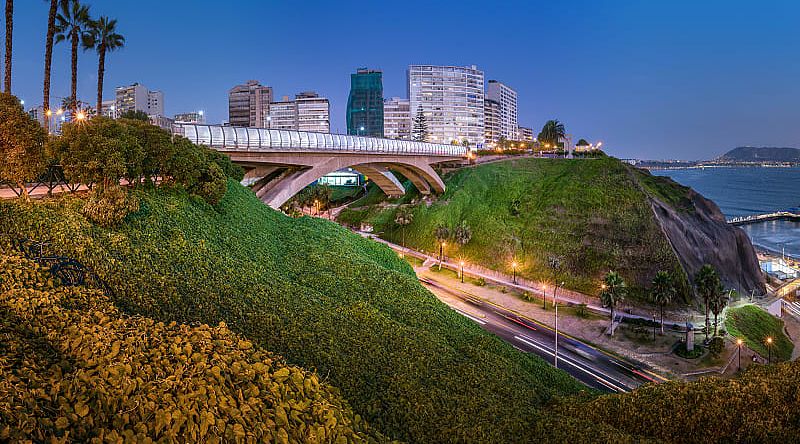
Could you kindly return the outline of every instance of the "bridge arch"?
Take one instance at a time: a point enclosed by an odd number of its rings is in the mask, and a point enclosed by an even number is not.
[[[394,170],[407,177],[422,194],[441,193],[445,192],[445,185],[439,176],[425,160],[411,158],[377,159],[361,156],[357,158],[336,156],[331,156],[323,161],[309,164],[281,165],[270,168],[261,166],[250,171],[259,171],[251,176],[271,173],[272,177],[264,176],[262,181],[256,180],[253,190],[263,202],[274,208],[279,208],[303,189],[325,175],[346,168],[351,168],[369,177],[388,196],[398,196],[405,193],[405,188],[390,171]],[[275,175],[278,170],[282,171]]]

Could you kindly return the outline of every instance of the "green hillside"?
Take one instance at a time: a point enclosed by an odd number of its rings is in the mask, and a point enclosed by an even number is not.
[[[125,312],[164,321],[215,325],[222,322],[260,347],[283,355],[289,363],[316,371],[323,380],[338,388],[348,403],[376,429],[393,438],[417,442],[504,442],[521,439],[535,419],[540,406],[555,396],[580,392],[583,387],[564,373],[553,369],[540,359],[520,352],[443,305],[417,282],[411,268],[387,248],[353,234],[329,222],[311,218],[291,219],[263,205],[250,191],[230,181],[225,198],[215,207],[184,192],[166,189],[135,191],[141,207],[116,228],[102,228],[89,222],[81,213],[83,200],[70,196],[30,203],[7,201],[0,203],[0,222],[11,237],[23,237],[50,242],[45,250],[73,257],[95,270],[115,291],[114,303]]]
[[[686,189],[651,176],[638,175],[618,160],[607,158],[591,160],[556,160],[527,158],[504,161],[458,170],[446,177],[447,192],[429,206],[423,203],[413,207],[413,222],[406,227],[406,241],[409,246],[431,252],[438,251],[434,231],[439,224],[454,229],[464,220],[473,233],[470,242],[460,249],[454,242],[448,242],[446,255],[511,273],[511,262],[520,263],[519,274],[534,280],[554,281],[548,263],[549,256],[560,257],[562,266],[557,278],[570,288],[596,294],[602,275],[610,269],[618,270],[633,287],[633,296],[638,295],[659,269],[682,274],[678,260],[652,214],[645,191],[677,207],[685,204]],[[353,224],[367,221],[387,239],[401,243],[401,228],[394,223],[396,207],[382,208],[374,206],[343,211],[339,220]]]

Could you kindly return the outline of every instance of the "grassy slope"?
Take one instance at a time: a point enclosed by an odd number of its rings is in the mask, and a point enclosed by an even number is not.
[[[771,337],[775,340],[772,349],[772,360],[786,361],[790,359],[793,351],[793,343],[784,332],[784,322],[754,305],[745,305],[745,306],[728,309],[725,324],[728,333],[735,337],[742,338],[747,346],[757,352],[764,357],[768,357],[768,351],[765,342],[767,337]]]
[[[450,245],[446,254],[497,269],[509,271],[513,255],[522,265],[519,273],[529,278],[553,280],[546,263],[549,255],[563,256],[563,271],[558,279],[566,281],[568,287],[596,294],[601,276],[610,269],[618,269],[638,289],[649,281],[657,270],[680,271],[678,261],[653,216],[645,195],[633,182],[626,166],[614,158],[594,160],[517,159],[459,170],[445,178],[448,190],[433,206],[420,205],[414,208],[414,222],[406,228],[406,242],[417,249],[436,251],[433,230],[439,223],[454,227],[463,220],[472,228],[472,239],[462,250]],[[389,239],[400,242],[401,230],[394,223],[394,209],[343,213],[340,218],[353,223],[365,218]],[[679,200],[677,187],[652,179],[645,186],[649,192],[657,191]],[[513,216],[511,207],[515,201],[519,202],[519,216]]]
[[[389,436],[419,442],[456,441],[466,439],[487,442],[519,441],[535,418],[540,405],[555,395],[579,392],[580,386],[565,374],[552,369],[540,359],[519,352],[446,307],[417,283],[411,268],[388,249],[322,220],[288,218],[262,205],[249,191],[231,182],[228,193],[217,209],[177,192],[158,191],[142,195],[143,209],[118,229],[107,230],[91,225],[80,213],[81,201],[71,197],[31,204],[0,202],[0,223],[14,235],[50,241],[49,250],[74,257],[95,269],[116,291],[115,303],[124,310],[162,320],[215,324],[224,320],[234,331],[308,369],[313,369],[340,389],[356,411]]]

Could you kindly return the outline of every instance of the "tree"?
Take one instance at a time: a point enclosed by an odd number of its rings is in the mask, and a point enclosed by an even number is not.
[[[590,143],[584,139],[582,138],[577,142],[576,146],[590,146]]]
[[[59,0],[49,0],[50,5],[48,17],[46,40],[44,74],[43,89],[43,107],[46,113],[50,112],[50,100],[51,72],[52,58],[55,29],[55,23]],[[50,120],[48,115],[45,120],[45,130],[49,131]]]
[[[719,277],[715,269],[709,264],[704,264],[695,276],[695,285],[697,294],[703,299],[705,308],[705,331],[706,339],[708,338],[710,317],[709,314],[711,301],[721,284]]]
[[[88,26],[87,36],[82,43],[85,50],[91,49],[95,49],[99,56],[97,86],[97,101],[96,110],[98,115],[102,115],[102,100],[106,53],[123,48],[125,43],[125,38],[116,32],[116,28],[117,20],[102,16],[97,20],[91,20]]]
[[[55,40],[56,44],[68,40],[71,44],[71,105],[70,109],[74,112],[78,109],[77,104],[77,76],[79,43],[89,37],[88,32],[88,27],[91,21],[89,13],[89,7],[84,5],[80,4],[79,0],[63,0],[60,5],[62,11],[56,15]]]
[[[427,120],[425,116],[421,107],[418,107],[416,115],[413,120],[412,135],[413,140],[421,142],[427,142],[429,137],[428,126]]]
[[[501,136],[498,140],[496,144],[497,149],[502,150],[504,150],[506,147],[508,143],[507,139],[503,136]]]
[[[26,199],[28,195],[26,183],[37,178],[43,171],[45,167],[44,154],[45,133],[41,126],[25,112],[17,97],[6,93],[0,93],[0,180],[17,185],[22,190],[22,194]]]
[[[466,223],[466,221],[462,221],[460,225],[454,230],[454,238],[461,248],[468,243],[471,239],[472,234],[470,227]]]
[[[672,301],[676,293],[675,285],[670,274],[665,271],[659,271],[656,274],[652,282],[651,295],[652,301],[660,307],[660,314],[661,334],[664,335],[664,307]]]
[[[402,247],[405,248],[405,227],[413,222],[413,213],[406,207],[400,207],[396,213],[395,218],[395,223],[402,227]]]
[[[729,293],[720,285],[717,289],[713,294],[710,300],[710,309],[714,316],[714,337],[718,336],[717,335],[718,329],[718,317],[724,309],[728,304],[729,300]]]
[[[538,136],[538,142],[548,144],[555,146],[558,146],[560,140],[565,137],[566,134],[564,124],[556,120],[547,120]]]
[[[449,239],[450,235],[450,230],[445,225],[441,224],[436,227],[434,231],[434,235],[436,239],[439,246],[440,253],[439,254],[439,269],[441,269],[441,264],[443,260],[443,254],[445,242]]]
[[[129,110],[122,113],[119,117],[121,118],[135,120],[144,121],[149,123],[150,121],[149,116],[145,112],[138,110]]]
[[[557,273],[561,266],[561,258],[557,256],[548,256],[548,266],[551,270],[553,281],[554,288],[553,289],[555,295],[556,288],[555,288],[557,280]],[[543,299],[543,309],[546,309],[546,293]]]
[[[600,298],[603,305],[610,308],[611,320],[611,326],[610,331],[612,336],[614,331],[614,312],[615,308],[625,297],[627,290],[625,280],[616,272],[610,271],[605,275],[601,289]]]
[[[4,87],[4,92],[11,95],[12,64],[13,15],[13,0],[6,0],[5,17],[6,25],[5,48],[5,64]]]

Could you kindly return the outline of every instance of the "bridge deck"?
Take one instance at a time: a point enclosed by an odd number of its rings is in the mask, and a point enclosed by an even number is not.
[[[173,133],[187,138],[194,143],[205,145],[218,150],[227,151],[259,151],[263,152],[282,151],[322,151],[368,153],[400,155],[443,157],[467,157],[468,148],[461,146],[369,137],[259,128],[196,124],[180,124],[173,124]]]

